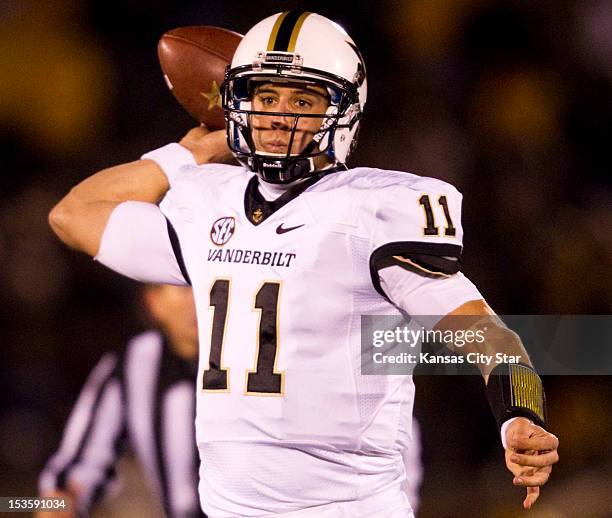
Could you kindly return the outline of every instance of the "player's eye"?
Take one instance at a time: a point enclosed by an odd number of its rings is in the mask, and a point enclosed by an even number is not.
[[[295,105],[299,108],[304,109],[312,107],[312,103],[310,100],[301,98],[303,99],[298,99],[295,101]]]
[[[263,96],[258,96],[258,99],[261,104],[265,106],[271,106],[275,104],[276,99],[272,96],[271,96],[261,95]]]

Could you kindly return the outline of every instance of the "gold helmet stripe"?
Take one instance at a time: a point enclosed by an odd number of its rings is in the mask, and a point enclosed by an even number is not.
[[[305,20],[312,12],[304,12],[298,19],[292,32],[287,49],[288,52],[294,52],[297,39],[302,26]]]
[[[294,52],[297,39],[300,31],[305,19],[312,13],[307,11],[299,10],[293,10],[282,13],[277,19],[273,27],[268,43],[267,51],[288,52]]]
[[[270,51],[274,49],[274,45],[278,34],[279,29],[283,21],[289,12],[290,11],[285,11],[278,17],[274,25],[268,41],[267,51]]]

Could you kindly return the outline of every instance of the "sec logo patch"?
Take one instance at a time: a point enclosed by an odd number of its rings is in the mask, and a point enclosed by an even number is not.
[[[213,224],[210,232],[210,236],[212,241],[215,245],[221,246],[227,243],[234,233],[235,229],[235,219],[232,217],[224,217],[216,220]]]

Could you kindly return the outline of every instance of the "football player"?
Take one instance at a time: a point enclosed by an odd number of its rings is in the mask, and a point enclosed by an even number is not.
[[[317,14],[292,10],[263,19],[247,33],[237,49],[222,88],[227,130],[210,133],[203,127],[193,129],[181,140],[146,154],[140,160],[101,171],[76,186],[50,213],[50,225],[65,243],[92,256],[114,270],[141,281],[193,285],[197,307],[200,338],[196,429],[201,462],[199,491],[204,511],[211,516],[411,517],[411,507],[401,485],[405,475],[400,450],[410,437],[414,387],[411,376],[362,376],[360,318],[364,315],[440,315],[426,324],[441,329],[452,329],[456,315],[466,315],[475,329],[488,328],[487,341],[464,346],[464,350],[484,354],[498,352],[522,356],[522,366],[502,365],[483,371],[488,398],[499,425],[513,484],[526,487],[525,507],[532,507],[557,460],[558,439],[546,429],[542,386],[519,339],[498,320],[474,285],[460,272],[462,243],[461,194],[447,183],[402,172],[344,165],[355,143],[367,93],[366,67],[356,44],[339,25]],[[233,155],[242,166],[222,164]]]

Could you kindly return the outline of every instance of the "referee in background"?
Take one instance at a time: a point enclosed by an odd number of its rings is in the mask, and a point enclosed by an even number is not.
[[[72,513],[61,512],[58,516],[88,516],[93,505],[101,499],[115,477],[115,465],[127,445],[134,451],[152,492],[158,495],[167,516],[174,518],[203,517],[197,491],[199,462],[195,440],[195,403],[198,345],[196,315],[191,288],[165,285],[149,285],[144,288],[145,306],[160,330],[149,330],[132,338],[120,354],[106,353],[90,374],[70,415],[59,449],[49,460],[39,478],[40,495],[65,497],[71,500]],[[51,518],[48,510],[40,518]]]

